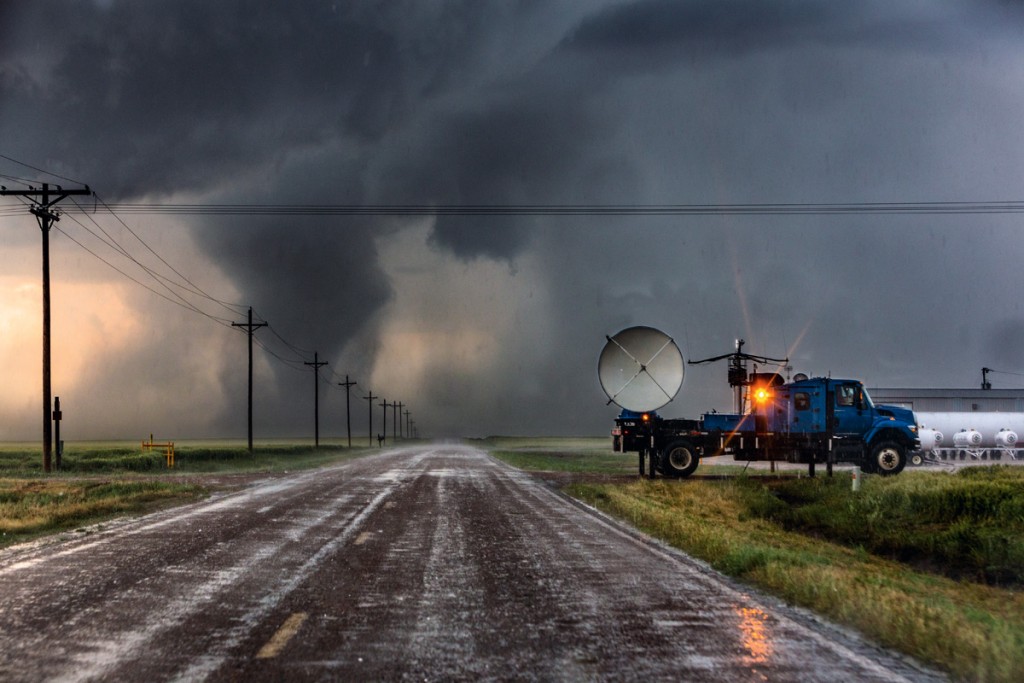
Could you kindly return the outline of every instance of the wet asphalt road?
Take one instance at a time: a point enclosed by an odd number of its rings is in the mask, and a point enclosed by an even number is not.
[[[96,533],[0,551],[0,681],[163,680],[507,680],[866,681],[933,680],[930,676],[874,647],[749,593],[684,557],[581,508],[543,484],[469,447],[441,445],[390,451],[332,468],[272,480],[186,507],[104,527]]]

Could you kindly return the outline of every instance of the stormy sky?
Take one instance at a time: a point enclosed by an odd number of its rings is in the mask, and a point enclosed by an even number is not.
[[[1024,200],[1024,5],[1016,2],[864,2],[727,0],[372,2],[44,1],[0,4],[0,185],[87,183],[104,203],[78,200],[86,212],[66,209],[52,236],[54,393],[63,399],[65,439],[245,436],[246,337],[235,327],[250,305],[271,327],[255,333],[256,437],[312,435],[313,353],[330,364],[320,372],[321,435],[339,435],[345,429],[343,377],[353,378],[353,430],[366,434],[367,392],[406,404],[423,435],[605,434],[614,415],[596,380],[596,361],[607,336],[634,324],[652,325],[673,335],[688,360],[728,353],[740,337],[750,353],[790,358],[795,372],[861,378],[871,387],[977,387],[983,366],[1024,374],[1023,219],[1019,214],[603,216],[173,215],[106,211],[103,204],[296,205],[622,205],[787,203],[976,202]],[[0,440],[36,438],[40,410],[40,236],[35,220],[15,198],[0,199]],[[682,391],[662,414],[688,416],[732,406],[725,366],[688,367]],[[1022,385],[1016,373],[990,376],[995,388]],[[116,241],[135,261],[100,243],[95,233]]]

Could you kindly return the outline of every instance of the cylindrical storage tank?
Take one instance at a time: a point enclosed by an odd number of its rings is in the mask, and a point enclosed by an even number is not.
[[[918,436],[921,444],[920,450],[926,452],[930,452],[941,445],[943,437],[942,433],[933,429],[923,428],[919,430]]]
[[[990,448],[997,447],[996,436],[1002,430],[1014,432],[1018,436],[1024,433],[1024,412],[932,412],[914,411],[919,428],[929,428],[948,435],[941,447],[949,448],[955,445],[950,442],[951,436],[963,430],[974,430],[982,434],[982,443],[975,445],[971,444],[971,448]]]
[[[1017,433],[1011,430],[1004,428],[997,433],[995,438],[996,446],[1004,448],[1011,448],[1015,447],[1018,439]]]
[[[966,430],[966,429],[954,434],[953,442],[955,447],[960,448],[977,448],[982,445],[983,439],[981,433],[973,429]]]

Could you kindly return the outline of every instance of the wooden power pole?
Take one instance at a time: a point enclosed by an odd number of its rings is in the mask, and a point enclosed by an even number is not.
[[[319,448],[319,422],[318,399],[319,394],[318,389],[319,368],[328,365],[326,361],[322,362],[318,361],[318,355],[315,351],[313,362],[305,362],[304,364],[312,367],[314,371],[315,417],[315,448]]]
[[[370,447],[372,447],[373,441],[372,416],[374,406],[373,401],[380,397],[372,395],[372,391],[368,391],[368,396],[363,397],[364,400],[368,400],[369,406],[369,411],[368,434]]]
[[[350,403],[349,393],[350,395],[350,387],[357,385],[356,381],[350,381],[349,377],[347,374],[344,382],[338,385],[345,387],[346,393],[346,408],[347,424],[348,446],[350,449],[352,445],[351,428]]]
[[[248,336],[248,449],[251,455],[253,452],[253,351],[252,347],[253,343],[253,333],[255,329],[267,326],[267,322],[253,323],[252,312],[252,307],[248,308],[248,323],[232,323],[233,327],[245,328]]]
[[[59,221],[59,214],[51,208],[66,197],[74,195],[88,195],[92,194],[88,187],[66,190],[59,186],[52,187],[44,182],[40,188],[30,187],[26,190],[10,190],[0,185],[0,196],[19,196],[27,198],[32,204],[29,210],[37,218],[42,234],[43,320],[42,344],[43,350],[43,468],[46,473],[51,471],[53,441],[52,424],[53,416],[51,402],[52,395],[51,380],[50,292],[49,245],[49,232],[53,222]]]

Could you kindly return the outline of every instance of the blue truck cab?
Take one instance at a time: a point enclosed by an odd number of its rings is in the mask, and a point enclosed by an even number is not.
[[[886,475],[898,474],[905,467],[909,453],[919,447],[916,422],[912,411],[894,406],[875,406],[861,381],[797,375],[793,382],[786,382],[776,374],[751,374],[749,389],[750,411],[744,414],[708,413],[697,420],[660,418],[655,415],[638,415],[617,421],[618,438],[615,450],[640,452],[649,454],[651,467],[669,476],[686,477],[695,470],[700,458],[724,455],[747,461],[779,461],[809,464],[812,475],[816,464],[850,463],[865,471]]]

